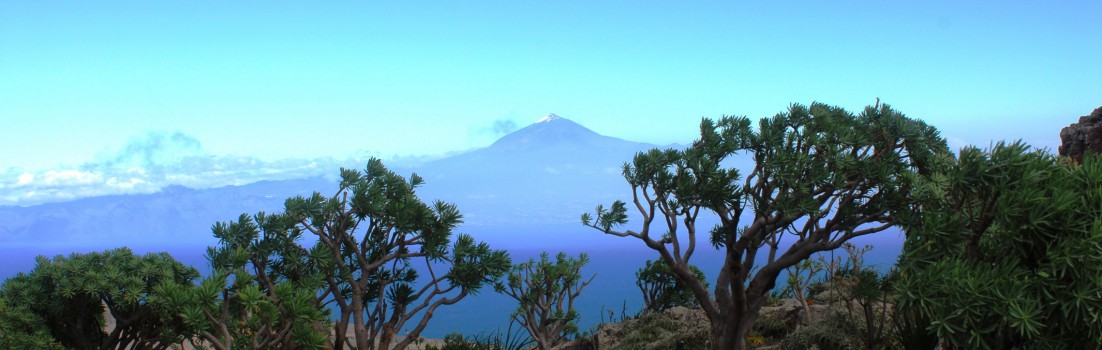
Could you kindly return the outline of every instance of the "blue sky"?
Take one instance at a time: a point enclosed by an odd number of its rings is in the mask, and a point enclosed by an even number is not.
[[[1021,138],[1036,146],[1056,148],[1059,129],[1102,105],[1102,32],[1094,16],[1102,12],[1102,2],[840,2],[785,2],[761,4],[722,2],[479,2],[458,4],[433,2],[292,4],[255,1],[132,2],[0,1],[0,150],[0,204],[24,205],[109,193],[151,192],[170,183],[201,187],[329,173],[335,165],[374,155],[390,158],[437,155],[485,146],[504,133],[553,112],[607,135],[660,144],[692,141],[700,118],[725,115],[770,116],[794,102],[820,101],[856,110],[880,98],[905,113],[936,125],[955,147]]]

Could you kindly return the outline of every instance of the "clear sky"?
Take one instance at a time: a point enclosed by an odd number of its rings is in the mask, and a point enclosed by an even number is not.
[[[435,155],[486,146],[499,136],[553,112],[607,135],[660,144],[692,141],[700,118],[732,114],[762,117],[781,111],[790,103],[819,101],[857,110],[879,98],[899,110],[937,126],[955,147],[1021,138],[1036,146],[1056,148],[1059,129],[1102,105],[1102,29],[1097,25],[1102,2],[821,1],[748,4],[733,2],[527,2],[311,2],[300,4],[266,1],[0,1],[0,150],[0,204],[24,205],[106,193],[151,191],[172,183],[201,187],[329,172],[328,165],[369,155],[388,157]]]

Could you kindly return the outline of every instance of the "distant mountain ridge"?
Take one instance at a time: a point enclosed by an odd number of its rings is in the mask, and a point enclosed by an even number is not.
[[[494,142],[488,149],[501,151],[510,150],[520,150],[536,148],[559,147],[574,150],[582,150],[588,147],[622,147],[629,144],[634,145],[640,144],[612,137],[601,135],[570,120],[552,113],[540,119],[535,123],[506,135]]]
[[[456,203],[463,214],[467,226],[492,225],[534,225],[571,223],[594,205],[630,196],[630,189],[621,177],[621,164],[630,160],[634,153],[659,146],[601,135],[570,120],[551,113],[536,122],[502,137],[487,147],[432,161],[411,168],[391,167],[404,176],[416,172],[427,180],[418,195],[427,200],[439,199]],[[47,244],[91,244],[111,242],[115,245],[164,242],[185,243],[212,243],[210,228],[217,221],[235,220],[242,213],[254,214],[259,211],[280,211],[285,198],[297,195],[309,195],[315,191],[327,196],[336,191],[336,182],[319,178],[259,182],[245,185],[203,189],[169,186],[154,194],[104,196],[24,207],[0,207],[0,241],[11,246],[33,246]]]
[[[621,165],[630,160],[635,153],[657,147],[652,144],[628,141],[599,134],[572,121],[552,113],[532,124],[502,137],[488,147],[427,163],[414,170],[428,180],[421,195],[453,201],[458,204],[469,224],[494,225],[517,223],[537,224],[575,222],[580,214],[597,203],[630,194],[630,189],[621,176]]]

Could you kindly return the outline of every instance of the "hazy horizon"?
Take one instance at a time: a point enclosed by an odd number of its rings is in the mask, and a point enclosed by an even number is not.
[[[686,4],[592,3],[585,4],[476,2],[460,4],[405,2],[401,4],[329,3],[324,5],[202,1],[178,4],[114,1],[90,2],[0,2],[0,118],[4,123],[0,157],[0,205],[30,205],[106,194],[147,193],[172,184],[201,188],[326,174],[341,165],[375,156],[398,163],[431,159],[479,148],[552,112],[604,135],[661,145],[693,141],[700,118],[733,115],[768,118],[793,103],[823,102],[856,111],[879,100],[939,128],[953,148],[1016,139],[1053,150],[1057,146],[1059,129],[1102,104],[1102,66],[1093,61],[1102,51],[1092,16],[1102,10],[1098,2],[1042,3],[1014,1],[993,5],[952,2],[886,3],[875,2],[734,4],[716,1]]]

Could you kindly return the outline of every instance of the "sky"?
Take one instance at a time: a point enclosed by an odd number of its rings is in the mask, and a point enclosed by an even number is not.
[[[0,1],[0,150],[0,205],[30,205],[104,194],[153,192],[172,183],[199,188],[333,173],[337,165],[361,162],[371,155],[396,162],[431,158],[486,146],[501,136],[553,112],[606,135],[655,144],[687,143],[696,137],[700,118],[726,115],[771,116],[793,103],[823,102],[857,111],[879,98],[904,113],[938,127],[954,148],[1019,138],[1038,147],[1057,148],[1060,129],[1102,105],[1102,30],[1096,25],[1102,2],[986,2],[780,1],[763,4],[739,2],[538,2],[516,1],[440,2],[352,2],[192,1],[188,2],[110,1]]]

